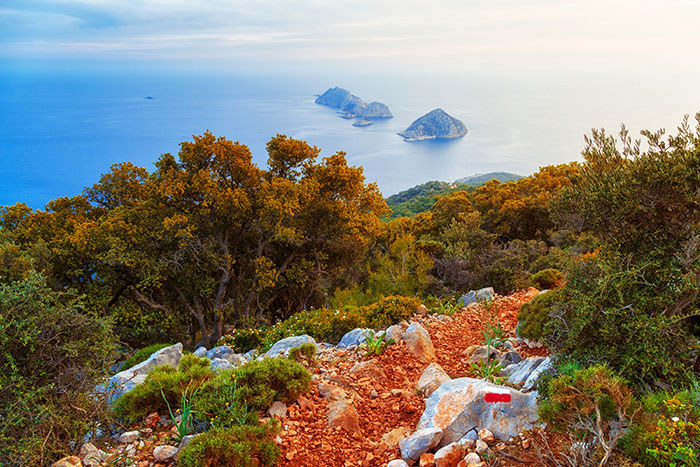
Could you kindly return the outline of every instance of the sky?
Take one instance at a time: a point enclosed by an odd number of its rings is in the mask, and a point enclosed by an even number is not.
[[[700,42],[700,3],[696,0],[585,0],[455,0],[368,0],[1,0],[0,5],[0,60],[6,63],[29,61],[107,65],[111,63],[170,64],[184,68],[201,64],[222,68],[241,66],[286,66],[409,67],[435,65],[499,70],[520,69],[643,70],[661,72],[669,70],[698,71],[697,46]]]

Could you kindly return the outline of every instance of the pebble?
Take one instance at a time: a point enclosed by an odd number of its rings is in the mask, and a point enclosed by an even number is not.
[[[139,431],[134,430],[136,431],[131,431],[123,433],[119,438],[119,442],[123,444],[128,444],[132,443],[137,440],[140,436],[140,435]]]

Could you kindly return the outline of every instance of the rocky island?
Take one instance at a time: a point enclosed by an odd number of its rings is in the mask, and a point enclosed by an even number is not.
[[[372,102],[368,104],[359,97],[354,95],[350,91],[338,87],[328,88],[326,92],[316,98],[315,103],[338,109],[338,114],[343,118],[349,119],[358,118],[360,124],[353,126],[366,126],[372,122],[366,123],[367,119],[372,119],[393,118],[388,106],[380,102]]]
[[[450,139],[461,138],[467,134],[467,128],[463,122],[449,115],[442,109],[438,108],[433,110],[416,120],[405,130],[396,134],[403,137],[405,141],[411,142],[432,139]]]

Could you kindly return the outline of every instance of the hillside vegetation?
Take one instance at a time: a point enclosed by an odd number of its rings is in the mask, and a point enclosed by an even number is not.
[[[490,286],[503,295],[535,285],[558,289],[525,307],[520,317],[525,333],[544,341],[553,355],[554,367],[540,385],[541,417],[566,436],[566,447],[589,446],[574,465],[606,465],[613,455],[648,465],[698,465],[700,417],[700,113],[693,125],[687,117],[674,135],[644,131],[644,145],[631,139],[624,126],[617,139],[598,129],[586,138],[582,162],[543,167],[531,176],[507,182],[491,180],[474,187],[449,188],[442,182],[430,182],[388,199],[396,208],[393,219],[381,222],[390,209],[375,184],[366,183],[361,168],[348,166],[343,152],[319,160],[320,149],[280,134],[269,141],[266,167],[256,166],[247,147],[207,132],[181,144],[178,155],[162,154],[152,172],[127,162],[115,165],[80,196],[54,199],[41,211],[20,204],[0,208],[0,340],[0,465],[45,465],[80,448],[74,442],[89,432],[169,405],[199,404],[214,416],[189,430],[206,431],[186,457],[187,465],[202,465],[206,456],[240,460],[240,465],[273,465],[279,453],[273,442],[276,422],[258,426],[257,416],[279,393],[291,401],[308,389],[309,378],[302,366],[285,359],[267,359],[215,374],[206,359],[186,355],[180,368],[163,369],[127,397],[139,413],[115,412],[94,392],[111,365],[149,345],[183,341],[189,350],[225,342],[239,350],[265,350],[284,337],[308,334],[333,342],[355,327],[381,328],[411,317],[419,303],[446,314],[464,292]],[[170,382],[170,391],[160,392],[157,381]],[[216,450],[225,445],[238,446],[226,455]],[[314,356],[298,353],[295,357],[308,363]]]
[[[493,172],[491,173],[461,178],[452,184],[441,181],[431,181],[411,188],[391,196],[386,199],[387,203],[392,212],[386,219],[395,219],[401,217],[413,217],[419,213],[428,211],[439,197],[444,196],[455,191],[468,190],[473,189],[491,180],[496,180],[502,183],[519,180],[521,176],[504,172]]]

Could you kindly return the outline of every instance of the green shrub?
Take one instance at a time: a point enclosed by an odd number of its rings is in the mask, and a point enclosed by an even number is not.
[[[518,317],[518,334],[526,339],[543,340],[549,337],[547,331],[551,318],[549,314],[553,306],[561,297],[561,291],[549,291],[537,296],[531,301],[522,305]]]
[[[557,284],[563,280],[563,274],[557,269],[550,268],[541,270],[531,276],[531,283],[537,288],[541,290],[547,289],[551,289],[555,288]]]
[[[271,406],[274,401],[279,400],[285,403],[289,403],[297,399],[300,395],[309,391],[311,380],[311,375],[301,364],[285,358],[267,358],[262,360],[250,362],[234,370],[238,387],[237,399],[251,410],[265,410]]]
[[[267,326],[256,328],[255,327],[247,328],[243,327],[235,329],[229,333],[221,337],[217,343],[217,345],[227,345],[233,349],[236,353],[244,353],[256,348],[260,345],[267,335],[268,331]]]
[[[539,412],[542,419],[555,429],[568,433],[572,444],[576,441],[578,448],[571,451],[577,466],[595,463],[603,466],[609,459],[619,439],[628,425],[630,414],[634,411],[635,403],[632,392],[625,380],[612,372],[607,366],[596,365],[588,368],[574,371],[572,375],[563,374],[551,380],[548,391],[548,398],[540,404]]]
[[[308,362],[314,362],[317,350],[315,345],[307,342],[297,347],[290,349],[289,354],[289,358],[297,362],[301,363],[305,361]]]
[[[70,453],[73,441],[80,439],[99,424],[108,422],[106,400],[95,391],[96,384],[104,377],[111,363],[114,338],[109,322],[93,315],[83,308],[82,302],[70,294],[52,291],[41,276],[31,274],[28,279],[0,286],[0,465],[48,465],[55,460]]]
[[[561,298],[553,311],[551,344],[556,352],[584,364],[590,362],[603,362],[640,388],[658,382],[673,384],[687,382],[686,369],[692,366],[693,355],[698,346],[688,331],[682,314],[674,317],[671,310],[678,305],[686,290],[685,282],[692,281],[691,276],[679,276],[678,269],[662,264],[668,260],[650,259],[642,264],[631,263],[613,252],[604,251],[581,260],[567,275],[567,284],[561,291]]]
[[[195,410],[195,417],[199,423],[216,428],[229,428],[233,426],[248,424],[257,426],[258,414],[256,410],[250,410],[241,393],[235,371],[231,369],[218,372],[215,378],[206,382],[203,386],[192,395],[192,404]]]
[[[641,403],[642,409],[635,419],[635,423],[622,439],[622,444],[628,454],[645,465],[662,467],[672,465],[697,467],[700,463],[700,386],[696,383],[694,387],[671,394],[667,392],[653,393],[643,398]]]
[[[312,336],[317,340],[337,343],[346,332],[359,327],[366,327],[366,320],[363,309],[352,307],[346,307],[341,310],[322,309],[306,310],[295,314],[283,321],[279,322],[265,330],[264,336],[260,340],[260,348],[263,353],[268,350],[278,341],[287,337],[305,334]]]
[[[160,366],[153,369],[149,374],[144,382],[122,396],[115,402],[113,410],[117,417],[130,422],[140,420],[151,412],[168,410],[165,400],[172,405],[178,405],[185,391],[190,394],[209,380],[213,378],[214,374],[210,367],[210,361],[205,358],[200,358],[193,355],[184,355],[179,362],[178,369],[167,366]]]
[[[420,299],[414,297],[392,296],[382,298],[376,302],[364,308],[366,309],[367,322],[370,327],[376,328],[385,327],[408,319],[413,316],[421,305]]]
[[[140,349],[131,356],[124,361],[124,363],[120,369],[120,371],[126,370],[146,360],[154,353],[162,349],[170,346],[172,344],[155,344],[148,347]]]
[[[237,426],[226,429],[215,429],[193,438],[179,454],[178,459],[178,465],[184,467],[227,467],[231,466],[242,467],[272,467],[276,465],[279,459],[280,451],[272,438],[279,429],[278,421],[272,421],[262,426]]]

